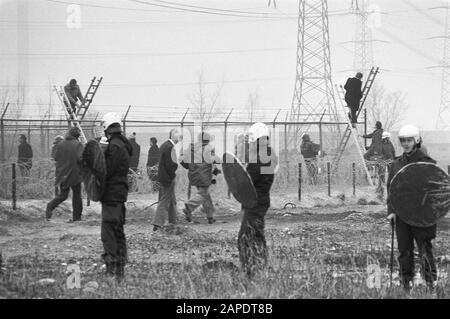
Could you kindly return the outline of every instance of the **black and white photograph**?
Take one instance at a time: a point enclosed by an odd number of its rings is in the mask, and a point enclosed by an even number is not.
[[[281,317],[282,311],[298,311],[303,301],[414,299],[450,299],[450,133],[450,0],[0,0],[0,299],[96,299],[147,300],[161,316],[182,318],[250,316],[260,318]]]

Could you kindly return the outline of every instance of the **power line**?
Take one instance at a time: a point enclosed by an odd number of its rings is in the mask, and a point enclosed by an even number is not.
[[[124,21],[89,21],[83,20],[83,25],[96,26],[102,26],[109,25],[116,26],[121,26],[124,24],[162,24],[185,23],[184,21],[176,20],[147,21],[138,21],[134,20]],[[291,21],[293,19],[282,17],[278,18],[274,18],[266,19],[268,18],[246,19],[209,20],[205,21],[200,20],[194,21],[190,21],[189,24],[196,23],[204,24],[213,23],[230,23],[271,22],[287,21]],[[6,25],[6,27],[16,28],[19,25],[30,25],[34,27],[39,26],[51,27],[58,26],[65,23],[65,21],[53,21],[39,20],[29,21],[7,20],[0,20],[0,23],[8,23],[13,25]]]
[[[171,5],[184,7],[198,9],[215,11],[224,12],[236,13],[245,14],[264,14],[266,13],[254,12],[235,10],[223,9],[208,7],[199,6],[182,4],[183,3],[169,1],[155,0],[152,1],[166,4]],[[136,2],[138,1],[132,0],[127,0],[132,2]]]
[[[84,7],[89,7],[107,9],[119,10],[128,11],[132,11],[143,12],[141,11],[150,12],[169,12],[170,10],[143,9],[133,8],[122,7],[104,6],[100,5],[79,3],[62,1],[58,0],[43,0],[43,1],[55,3],[68,5],[75,4]]]
[[[132,84],[128,83],[120,84],[102,84],[102,88],[121,89],[127,88],[148,87],[161,87],[180,86],[184,86],[199,85],[199,81],[195,82],[190,82],[168,83],[163,83],[141,84]],[[292,80],[292,77],[270,77],[272,78],[252,79],[226,80],[222,81],[204,81],[200,83],[204,85],[221,84],[243,83],[248,82],[268,82],[284,80]],[[22,85],[19,87],[32,88],[49,88],[49,85]],[[4,85],[0,84],[0,87],[17,87],[17,85]]]
[[[241,11],[224,10],[219,12],[220,9],[207,8],[205,9],[189,9],[185,7],[178,7],[171,5],[157,4],[139,0],[128,0],[128,1],[145,5],[172,9],[190,12],[195,13],[209,14],[216,15],[227,16],[250,17],[248,18],[263,17],[276,16],[278,15],[263,13],[259,13],[255,12],[251,13],[246,12],[238,13]],[[234,12],[236,13],[226,13],[230,11]],[[215,10],[217,11],[210,11]]]
[[[204,51],[184,52],[177,52],[173,53],[169,52],[153,53],[148,52],[136,53],[112,53],[108,52],[100,53],[0,53],[0,56],[11,57],[25,56],[36,57],[77,57],[84,58],[103,57],[101,58],[108,57],[112,58],[119,57],[132,57],[165,56],[177,56],[194,55],[217,54],[247,53],[290,50],[297,48],[295,47],[281,47],[277,48],[267,48],[251,49],[229,50]]]

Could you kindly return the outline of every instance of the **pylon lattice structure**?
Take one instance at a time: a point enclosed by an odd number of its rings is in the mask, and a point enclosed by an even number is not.
[[[438,115],[437,121],[437,125],[436,125],[438,129],[446,129],[450,128],[450,22],[450,6],[445,7],[446,13],[445,24],[444,43],[444,47],[443,58],[441,67],[442,67],[441,97],[441,100]]]
[[[337,115],[336,104],[331,76],[331,65],[329,35],[328,6],[326,0],[299,0],[298,36],[297,57],[297,65],[295,86],[290,117],[292,121],[298,122],[307,121],[337,121]],[[301,126],[296,125],[290,128],[290,134],[293,139],[296,147],[300,131],[305,132],[310,129],[309,125]]]
[[[356,20],[355,26],[354,49],[354,53],[353,68],[355,71],[359,71],[366,75],[374,64],[372,40],[372,33],[370,28],[368,28],[368,17],[370,13],[367,11],[366,0],[356,1],[357,6],[352,8],[352,13],[355,14]]]

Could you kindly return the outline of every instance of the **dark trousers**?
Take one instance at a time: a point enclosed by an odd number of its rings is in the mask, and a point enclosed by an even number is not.
[[[359,108],[359,105],[353,105],[348,107],[350,107],[351,121],[351,123],[357,123],[357,112]]]
[[[170,224],[177,224],[177,216],[178,212],[177,207],[175,191],[175,180],[173,180],[169,186],[161,185],[159,192],[159,201],[152,224],[156,226],[163,227],[167,219]]]
[[[124,267],[127,261],[127,253],[126,240],[124,230],[126,208],[124,203],[117,202],[115,203],[102,203],[101,239],[103,244],[104,250],[102,257],[106,265],[108,272],[118,275],[123,275]]]
[[[407,224],[397,217],[396,220],[396,232],[398,244],[399,255],[398,259],[400,266],[400,276],[403,283],[408,282],[413,280],[415,272],[414,269],[414,240],[415,240],[418,248],[419,256],[421,263],[421,274],[427,283],[431,283],[437,279],[437,272],[435,262],[432,251],[432,245],[431,241],[436,237],[436,225],[424,228],[411,226]]]
[[[75,185],[71,186],[67,186],[61,185],[59,186],[59,190],[54,199],[48,203],[47,210],[47,217],[49,218],[52,211],[68,198],[69,193],[72,188],[72,200],[73,216],[73,220],[80,220],[81,218],[83,206],[82,207],[81,187],[81,183]]]
[[[261,206],[257,206],[254,208],[243,208],[244,212],[240,230],[238,236],[238,244],[239,258],[243,269],[250,278],[259,270],[265,267],[268,255],[267,246],[264,233],[265,221],[265,215],[269,207]]]
[[[360,102],[355,100],[354,98],[346,98],[345,100],[350,110],[350,117],[351,123],[356,123],[357,121],[357,110],[358,112]]]

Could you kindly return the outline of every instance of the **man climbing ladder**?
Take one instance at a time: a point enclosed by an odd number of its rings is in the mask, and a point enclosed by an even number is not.
[[[84,118],[102,80],[102,77],[96,81],[96,76],[91,81],[91,83],[84,97],[82,96],[78,85],[75,79],[73,79],[63,88],[61,85],[60,87],[54,86],[54,89],[60,101],[65,113],[68,123],[70,127],[78,127],[80,131],[80,140],[82,144],[86,144],[87,140],[80,123]],[[77,103],[76,99],[78,99],[82,102],[77,107]]]
[[[356,123],[351,123],[350,119],[346,115],[346,118],[349,124],[345,130],[337,149],[336,153],[333,159],[332,164],[333,170],[337,169],[341,158],[343,153],[352,133],[352,130],[355,130]],[[360,102],[359,107],[356,113],[357,118],[363,108],[364,104],[372,86],[379,69],[372,67],[370,72],[365,83],[362,93],[362,97]],[[346,114],[344,102],[345,100],[344,90],[343,86],[336,86],[336,90],[338,94],[340,102]],[[357,140],[357,132],[355,132],[355,142],[357,143],[359,152],[361,150],[359,144]],[[361,155],[363,163],[364,161],[363,155]]]

